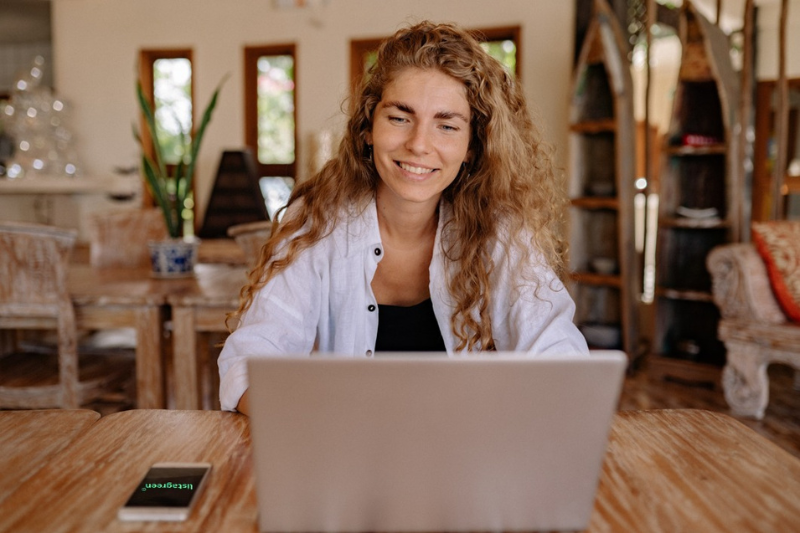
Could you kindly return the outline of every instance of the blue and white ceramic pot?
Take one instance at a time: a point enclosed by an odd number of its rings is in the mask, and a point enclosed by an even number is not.
[[[195,238],[190,240],[180,239],[171,239],[148,242],[150,252],[152,271],[153,276],[159,278],[171,278],[190,277],[194,275],[194,267],[197,260],[199,240]]]

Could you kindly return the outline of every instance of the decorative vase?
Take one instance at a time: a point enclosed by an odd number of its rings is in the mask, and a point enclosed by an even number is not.
[[[168,239],[148,242],[153,276],[159,278],[171,278],[190,277],[194,275],[194,267],[197,259],[198,239],[187,240],[181,239]]]

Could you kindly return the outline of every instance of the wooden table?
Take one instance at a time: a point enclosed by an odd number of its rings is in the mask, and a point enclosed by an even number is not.
[[[198,251],[198,262],[204,264],[222,264],[239,265],[243,267],[247,264],[244,252],[234,239],[228,238],[220,238],[218,239],[201,239]]]
[[[248,418],[238,414],[214,411],[128,411],[105,417],[24,483],[0,505],[0,531],[42,531],[55,532],[92,531],[194,531],[257,532],[257,515]],[[728,415],[696,410],[620,412],[615,419],[589,528],[590,532],[653,532],[700,531],[704,532],[793,531],[800,522],[800,461]],[[210,461],[214,468],[209,484],[189,520],[181,524],[150,523],[133,526],[116,521],[116,513],[153,461]]]
[[[0,503],[23,483],[45,465],[49,458],[63,449],[89,427],[100,418],[99,413],[87,410],[35,410],[31,411],[0,411]]]
[[[201,369],[209,366],[209,355],[207,334],[228,332],[225,322],[226,314],[237,309],[239,292],[246,281],[246,272],[243,266],[234,266],[201,264],[196,269],[195,284],[185,286],[185,291],[169,293],[167,300],[171,307],[173,330],[173,359],[175,371],[175,405],[177,409],[200,409],[203,405],[201,377],[203,373]],[[218,375],[214,364],[211,372],[212,390],[218,389]],[[198,335],[202,335],[202,342],[197,343]]]
[[[74,264],[70,266],[68,284],[71,297],[75,307],[77,328],[90,329],[111,329],[125,327],[136,328],[136,366],[137,406],[141,408],[161,408],[165,406],[164,376],[162,358],[162,343],[165,314],[166,295],[179,280],[158,280],[151,278],[149,269],[96,268],[86,265]]]
[[[168,305],[173,304],[175,389],[176,405],[180,408],[198,408],[198,344],[195,337],[197,332],[225,331],[225,313],[236,309],[239,291],[245,280],[245,267],[222,264],[201,264],[196,267],[196,276],[187,278],[165,279],[152,278],[149,269],[96,268],[87,265],[72,264],[69,273],[69,291],[76,309],[76,320],[79,328],[100,329],[131,327],[136,329],[136,363],[137,407],[146,409],[166,407],[163,334],[165,323],[169,315]]]
[[[800,522],[800,460],[728,415],[699,410],[622,411],[615,417],[589,531],[698,532],[796,531]]]

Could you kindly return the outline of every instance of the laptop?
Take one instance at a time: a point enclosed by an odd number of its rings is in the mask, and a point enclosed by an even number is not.
[[[260,532],[295,532],[580,530],[588,527],[610,427],[618,402],[627,359],[621,351],[601,351],[578,357],[525,357],[508,353],[452,358],[398,353],[372,359],[334,356],[312,357],[253,358],[248,362],[251,424]]]

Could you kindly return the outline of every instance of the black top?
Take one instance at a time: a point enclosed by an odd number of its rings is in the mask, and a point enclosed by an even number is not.
[[[434,313],[431,298],[420,303],[409,307],[386,305],[379,304],[379,322],[376,343],[376,351],[391,351],[442,352],[446,350],[442,336]]]

